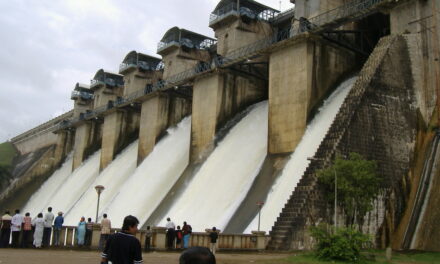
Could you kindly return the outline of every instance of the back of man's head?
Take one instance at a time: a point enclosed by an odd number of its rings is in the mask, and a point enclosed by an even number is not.
[[[215,256],[212,253],[208,248],[204,247],[191,247],[184,251],[181,255],[179,260],[179,264],[216,264]]]
[[[133,227],[139,224],[139,223],[138,219],[135,216],[129,215],[125,217],[123,223],[122,230],[125,231],[129,230],[129,227]]]
[[[19,208],[18,210],[17,208],[15,211],[16,214],[19,214],[20,212]]]
[[[103,215],[103,218],[107,218],[107,214],[105,212]]]
[[[48,207],[48,212],[51,212],[52,211],[52,207]]]

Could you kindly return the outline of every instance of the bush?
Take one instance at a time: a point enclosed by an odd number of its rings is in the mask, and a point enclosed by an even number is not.
[[[361,233],[353,228],[338,228],[335,233],[328,230],[333,229],[326,225],[319,225],[321,226],[311,228],[311,234],[317,241],[315,253],[319,259],[345,261],[352,263],[361,261],[361,256],[360,252],[364,244],[370,241],[369,236]]]

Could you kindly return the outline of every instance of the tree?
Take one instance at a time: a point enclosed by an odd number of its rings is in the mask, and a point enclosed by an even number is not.
[[[337,201],[338,207],[342,209],[345,215],[345,226],[353,226],[356,221],[360,229],[363,223],[364,216],[373,209],[373,202],[379,193],[381,181],[377,174],[377,165],[375,161],[371,161],[365,160],[359,153],[350,153],[348,159],[344,159],[339,156],[334,160],[333,165],[317,172],[318,182],[324,190],[325,199],[330,203],[334,203],[335,171],[337,175]]]

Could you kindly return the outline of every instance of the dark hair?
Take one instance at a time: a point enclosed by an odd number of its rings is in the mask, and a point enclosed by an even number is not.
[[[24,215],[26,216],[30,216],[30,213],[28,212]]]
[[[40,212],[37,216],[38,218],[42,218],[43,216],[42,212],[41,214]]]
[[[186,249],[181,255],[179,259],[179,264],[216,264],[216,260],[215,257],[209,249],[205,247],[193,247]]]
[[[122,229],[124,231],[126,231],[131,227],[138,225],[139,223],[138,219],[135,216],[129,215],[124,218]]]
[[[107,214],[105,212],[103,215],[104,218],[107,218]]]
[[[180,229],[181,228],[179,224],[177,227],[177,229]]]
[[[21,210],[17,209],[16,208],[15,213],[19,213],[20,211]]]
[[[215,231],[216,231],[216,227],[213,227],[212,230]]]
[[[90,218],[88,218],[88,222],[91,222],[92,219]]]
[[[10,214],[10,212],[11,211],[7,210],[6,209],[5,214]]]
[[[52,211],[52,207],[48,207],[48,211],[51,212]]]
[[[147,226],[147,230],[150,230],[150,226]]]

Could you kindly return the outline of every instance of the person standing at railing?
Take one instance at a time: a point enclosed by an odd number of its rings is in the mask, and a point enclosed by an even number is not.
[[[81,217],[76,230],[77,238],[77,243],[80,247],[84,245],[85,240],[86,226],[85,217]]]
[[[49,247],[50,243],[50,241],[52,226],[54,218],[54,214],[52,212],[52,207],[48,207],[48,212],[45,214],[44,219],[44,225],[43,242],[43,246],[45,247]]]
[[[86,224],[86,228],[85,241],[85,245],[87,246],[91,246],[92,236],[93,231],[93,227],[94,223],[93,223],[91,218],[88,218],[88,220]]]
[[[12,242],[12,247],[17,248],[19,247],[19,242],[21,230],[23,222],[23,217],[20,213],[20,210],[18,209],[15,210],[15,215],[12,217],[11,222]]]
[[[151,245],[152,231],[148,225],[145,233],[145,252],[149,252],[150,250]]]
[[[25,216],[23,219],[23,229],[22,242],[22,246],[23,248],[27,248],[30,246],[32,239],[31,241],[32,233],[32,219],[29,212],[28,211],[25,215]]]
[[[183,246],[185,249],[189,247],[189,243],[191,234],[192,232],[192,228],[190,224],[189,226],[185,220],[183,223],[182,231],[183,233]]]
[[[53,245],[58,246],[59,246],[60,242],[59,240],[60,234],[64,220],[63,214],[60,210],[60,212],[58,212],[58,216],[55,218],[54,225],[53,241]]]
[[[111,233],[111,221],[107,218],[107,214],[104,213],[103,215],[103,219],[101,221],[101,234],[99,244],[99,249],[102,250],[103,250],[109,237]]]
[[[175,233],[175,226],[174,221],[173,223],[169,217],[167,219],[166,227],[167,231],[166,236],[166,241],[167,249],[170,250],[174,247]]]
[[[36,218],[33,219],[32,224],[35,228],[34,234],[34,238],[33,245],[37,248],[41,248],[42,244],[43,236],[45,225],[45,221],[43,218],[43,214],[41,213],[39,213]]]
[[[9,242],[11,229],[11,220],[12,218],[9,213],[11,213],[7,210],[3,216],[1,218],[1,233],[0,244],[0,248],[6,248],[9,246]]]
[[[210,248],[211,252],[215,255],[216,250],[216,246],[218,237],[218,233],[216,227],[213,227],[212,230],[209,235],[210,239]]]

